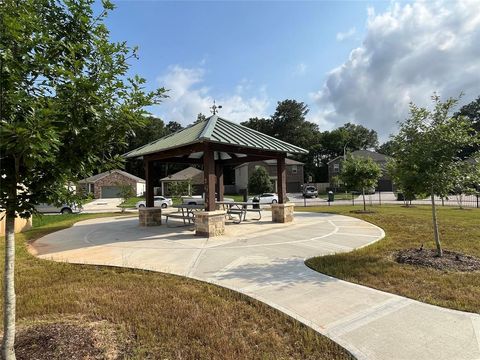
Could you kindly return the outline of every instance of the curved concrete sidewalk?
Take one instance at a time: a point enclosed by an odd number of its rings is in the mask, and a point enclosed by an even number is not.
[[[210,239],[194,237],[192,231],[187,228],[168,228],[164,226],[152,228],[139,228],[137,218],[109,218],[83,221],[70,228],[43,237],[33,244],[33,250],[40,258],[77,263],[121,266],[173,273],[221,285],[243,293],[260,300],[286,313],[339,343],[360,359],[411,360],[415,359],[458,360],[480,359],[480,315],[441,308],[343,281],[312,271],[304,265],[304,259],[313,256],[352,250],[378,240],[384,236],[382,229],[363,221],[345,216],[297,212],[294,224],[272,224],[268,218],[258,222],[246,222],[239,225],[227,226],[227,235]]]

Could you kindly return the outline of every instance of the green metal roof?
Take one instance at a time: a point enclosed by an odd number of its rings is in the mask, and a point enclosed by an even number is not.
[[[159,139],[127,153],[124,156],[128,158],[139,157],[191,144],[203,142],[212,142],[249,148],[291,154],[296,154],[309,153],[306,150],[273,137],[217,116],[213,115],[205,120],[190,126],[177,132]]]

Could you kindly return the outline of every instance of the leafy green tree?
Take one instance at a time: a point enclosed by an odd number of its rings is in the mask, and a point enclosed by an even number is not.
[[[318,125],[306,120],[306,116],[309,111],[308,106],[302,102],[298,102],[295,100],[286,99],[278,103],[275,113],[271,116],[273,135],[279,139],[298,146],[308,149],[316,142],[316,136],[318,133]]]
[[[168,186],[168,190],[169,194],[173,197],[179,197],[185,195],[191,195],[191,182],[190,180],[188,181],[177,181],[169,182],[167,186]]]
[[[14,224],[15,216],[28,217],[35,212],[35,204],[42,202],[57,203],[72,202],[73,195],[65,186],[69,181],[88,176],[95,172],[118,167],[123,162],[116,152],[120,144],[126,145],[128,135],[144,122],[145,107],[159,103],[164,95],[164,88],[149,93],[144,91],[145,80],[137,76],[127,78],[129,63],[136,55],[136,49],[128,47],[125,42],[111,44],[104,20],[113,5],[106,0],[102,2],[104,11],[95,15],[92,8],[95,0],[74,1],[30,0],[19,1],[3,0],[0,5],[0,206],[6,213],[4,292],[4,327],[2,349],[2,359],[15,359],[14,347],[15,333],[15,294],[14,283],[15,245]]]
[[[463,200],[465,195],[476,195],[480,189],[480,160],[472,158],[459,164],[459,171],[458,175],[455,180],[454,188],[453,190],[458,204],[461,210],[463,208]]]
[[[345,153],[358,150],[363,150],[378,147],[378,136],[375,130],[371,130],[361,125],[347,123],[342,126],[329,132],[322,133],[321,142],[329,158],[332,159]]]
[[[163,121],[159,118],[152,116],[146,116],[142,124],[141,124],[131,133],[129,135],[127,139],[127,144],[125,148],[120,151],[123,153],[132,150],[149,143],[159,139],[169,134],[170,132]]]
[[[389,140],[380,145],[381,146],[376,147],[376,151],[381,154],[389,156],[392,156],[393,154],[393,144],[392,140]]]
[[[461,115],[455,118],[450,115],[458,100],[451,98],[443,102],[436,94],[432,97],[434,106],[432,110],[411,104],[409,118],[401,124],[399,133],[393,139],[393,144],[397,181],[408,184],[414,193],[425,193],[430,195],[431,200],[434,237],[438,257],[443,255],[438,228],[435,200],[435,195],[446,198],[454,189],[462,175],[464,163],[459,155],[468,144],[480,144],[479,135],[472,133],[472,122]]]
[[[261,118],[260,118],[254,117],[256,118],[251,118],[247,121],[241,123],[241,125],[243,125],[250,128],[263,133],[271,135],[273,134],[273,123],[271,119]]]
[[[197,116],[197,118],[195,122],[196,123],[200,122],[205,121],[207,117],[202,113],[199,113]]]
[[[343,162],[341,171],[339,175],[340,180],[342,181],[349,190],[362,190],[364,212],[366,210],[365,189],[370,189],[376,187],[379,179],[382,175],[382,171],[379,165],[370,158],[356,157],[349,155]]]
[[[397,188],[398,196],[402,196],[405,206],[410,206],[412,200],[413,200],[418,196],[422,198],[426,195],[424,194],[417,193],[417,184],[421,179],[418,178],[419,174],[415,171],[412,171],[411,167],[404,168],[405,163],[395,161],[395,159],[391,159],[387,164],[387,171],[396,187]]]
[[[480,95],[477,99],[461,107],[459,111],[454,114],[455,118],[462,117],[467,118],[471,123],[472,133],[476,134],[480,134]],[[480,151],[480,145],[476,144],[471,144],[465,148],[462,152],[462,157],[466,158],[478,151]]]
[[[272,183],[269,175],[267,171],[263,166],[259,166],[254,170],[250,176],[248,183],[248,191],[253,194],[259,194],[272,191]]]
[[[120,196],[122,199],[123,200],[122,203],[126,202],[127,200],[136,195],[132,185],[120,184],[118,183],[115,185],[120,187]],[[119,207],[121,208],[121,212],[125,212],[125,207],[120,205]]]
[[[175,121],[169,121],[166,126],[167,130],[167,134],[174,133],[183,129],[183,126],[179,123]]]

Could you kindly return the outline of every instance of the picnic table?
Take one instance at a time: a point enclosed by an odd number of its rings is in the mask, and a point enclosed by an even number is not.
[[[218,201],[217,204],[221,205],[227,211],[227,215],[229,215],[231,219],[234,215],[238,216],[239,220],[235,223],[240,223],[246,219],[246,214],[249,212],[256,212],[259,218],[251,220],[261,220],[261,212],[262,210],[259,205],[259,202],[248,202],[226,201]],[[251,206],[251,208],[248,207]]]
[[[165,213],[167,227],[168,225],[168,218],[175,218],[182,219],[184,226],[191,225],[195,220],[195,216],[194,211],[199,211],[204,209],[204,205],[184,204],[179,205],[175,205],[171,207],[178,209],[177,212],[166,214]]]

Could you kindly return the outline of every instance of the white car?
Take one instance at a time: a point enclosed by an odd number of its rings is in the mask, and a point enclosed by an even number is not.
[[[256,202],[257,198],[258,199],[260,204],[274,204],[278,203],[278,195],[274,193],[264,193],[262,194],[249,199],[249,202]]]
[[[171,198],[166,198],[162,196],[154,196],[154,207],[168,208],[166,207],[171,206],[172,206],[173,202]],[[141,208],[146,206],[146,202],[147,201],[143,200],[136,203],[136,209]]]
[[[80,213],[82,210],[81,206],[77,206],[74,204],[70,205],[64,204],[60,206],[58,206],[46,203],[41,203],[35,206],[36,210],[40,213],[56,213],[65,214]]]

